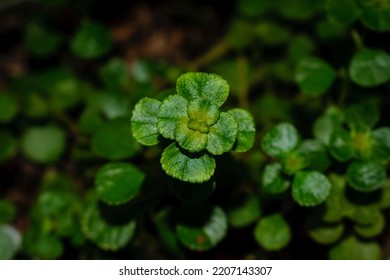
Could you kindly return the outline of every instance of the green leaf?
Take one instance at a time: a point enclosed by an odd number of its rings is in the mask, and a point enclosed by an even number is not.
[[[227,33],[226,40],[226,41],[229,47],[236,50],[240,50],[245,48],[252,44],[255,38],[254,25],[246,21],[242,20],[235,20],[230,24],[229,29]]]
[[[29,254],[38,259],[51,260],[59,259],[63,253],[64,249],[60,239],[58,237],[45,234],[44,235],[40,235],[31,240],[26,241],[28,248]]]
[[[315,206],[325,201],[329,194],[331,188],[331,184],[326,176],[316,171],[301,171],[296,174],[293,181],[292,188],[292,195],[294,199],[299,205],[308,207]]]
[[[373,151],[372,156],[373,160],[378,160],[389,161],[390,159],[390,128],[386,127],[382,127],[377,129],[372,132],[372,143]]]
[[[342,223],[341,223],[333,225],[334,224],[326,224],[315,226],[314,227],[309,229],[308,234],[311,238],[319,244],[326,245],[334,243],[338,240],[339,240],[342,235],[344,232],[344,224]]]
[[[227,219],[225,214],[221,208],[219,207],[207,205],[196,205],[198,206],[186,207],[180,210],[178,220],[176,227],[176,233],[180,241],[188,248],[195,251],[204,251],[209,250],[218,245],[219,242],[225,237],[227,229]]]
[[[86,134],[88,134],[95,133],[101,125],[103,125],[104,121],[101,115],[100,114],[99,110],[91,106],[90,107],[86,107],[84,111],[82,113],[79,120],[79,127],[82,132]]]
[[[306,154],[299,151],[294,151],[290,153],[286,155],[287,156],[282,159],[282,164],[283,170],[286,174],[291,175],[292,175],[305,168],[309,165],[309,159],[307,155]]]
[[[274,194],[281,193],[287,190],[290,184],[289,180],[283,176],[282,171],[282,165],[279,163],[273,163],[265,166],[264,171],[262,177],[262,186],[265,191]]]
[[[126,224],[116,225],[111,225],[103,218],[97,205],[90,205],[83,214],[82,220],[81,221],[82,231],[86,237],[95,243],[101,248],[105,250],[115,251],[120,249],[124,247],[130,240],[133,236],[135,231],[136,226],[136,222],[133,220],[128,221]]]
[[[331,108],[328,108],[324,115],[323,115],[316,120],[313,127],[313,134],[317,140],[318,140],[324,144],[325,146],[329,146],[333,132],[341,126],[343,120],[343,116],[339,109],[334,107],[329,107]]]
[[[353,146],[356,158],[363,160],[371,159],[373,147],[372,146],[372,139],[371,132],[369,128],[365,126],[356,126],[356,128],[353,128],[350,134],[351,136],[352,146]]]
[[[130,74],[127,66],[124,61],[118,58],[114,58],[110,60],[105,64],[105,65],[101,67],[100,71],[100,75],[103,81],[107,87],[114,89],[122,89],[130,85]]]
[[[237,137],[238,129],[238,125],[234,117],[228,113],[222,112],[218,121],[215,125],[211,126],[208,134],[207,144],[206,148],[211,154],[216,155],[220,155],[232,149]]]
[[[298,21],[304,21],[308,20],[315,15],[316,12],[319,7],[319,3],[317,1],[305,0],[295,0],[292,2],[289,0],[280,0],[275,2],[275,7],[277,12],[281,15],[287,19]]]
[[[309,160],[309,164],[308,168],[318,171],[322,172],[328,169],[331,164],[331,161],[325,148],[322,143],[318,141],[313,139],[314,140],[306,140],[300,145],[299,150],[307,156]]]
[[[354,188],[359,191],[365,192],[369,192],[374,191],[382,187],[383,184],[386,177],[386,168],[381,164],[376,162],[354,161],[348,166],[347,173],[347,178],[350,185]]]
[[[376,237],[382,233],[386,225],[384,215],[380,214],[377,219],[373,223],[366,225],[362,225],[356,224],[354,227],[355,232],[364,238],[372,238]]]
[[[215,167],[216,167],[215,160],[206,153],[188,155],[185,151],[181,150],[175,143],[171,143],[164,151],[161,158],[161,162],[162,168],[168,175],[180,180],[192,183],[201,183],[209,180],[214,173]]]
[[[379,203],[379,205],[381,209],[385,209],[390,208],[390,179],[386,179],[383,186],[382,191],[381,197]]]
[[[360,86],[365,87],[371,87],[378,86],[387,82],[390,80],[390,56],[385,52],[380,50],[368,49],[363,49],[354,55],[351,61],[349,68],[349,74],[353,82]]]
[[[7,225],[0,225],[0,260],[9,260],[13,258],[17,252],[21,244],[22,239],[20,234],[16,229],[11,226]]]
[[[287,246],[290,241],[291,237],[291,232],[290,228],[288,224],[280,214],[275,214],[273,215],[267,216],[261,219],[254,229],[254,236],[257,243],[267,250],[272,251],[276,251],[281,249]]]
[[[35,56],[40,57],[46,57],[51,55],[57,51],[61,43],[62,39],[60,34],[50,29],[45,25],[35,22],[34,22],[27,25],[26,30],[24,36],[25,45],[29,53]]]
[[[0,131],[0,162],[1,162],[10,158],[14,156],[15,155],[17,148],[16,138],[9,133],[5,131]]]
[[[328,91],[333,83],[336,75],[335,70],[331,66],[321,59],[316,57],[307,57],[300,60],[296,69],[295,74],[295,80],[298,84],[302,93],[312,97],[318,97],[322,95]]]
[[[234,145],[233,149],[238,152],[245,152],[249,150],[253,147],[255,139],[256,134],[256,130],[255,123],[253,116],[247,111],[242,109],[236,108],[238,109],[232,109],[227,112],[232,115],[236,121],[238,125],[238,131],[236,141]]]
[[[200,73],[201,72],[194,73],[190,73],[192,72],[181,75],[177,80],[177,92],[184,97],[189,101],[196,99],[204,99],[209,101],[213,103],[219,107],[225,102],[228,96],[229,92],[229,86],[226,81],[216,74]]]
[[[208,127],[214,125],[218,120],[220,116],[220,112],[218,108],[218,107],[208,100],[202,99],[194,99],[189,102],[188,109],[188,117],[192,120],[197,121],[201,124],[200,125],[204,124]]]
[[[24,97],[23,99],[22,106],[23,112],[27,117],[32,118],[41,118],[47,116],[49,109],[48,103],[42,95],[35,92],[26,92]]]
[[[332,248],[329,252],[329,258],[332,260],[377,260],[381,258],[381,251],[380,247],[376,242],[372,241],[365,242],[358,240],[355,236],[350,236],[342,241]]]
[[[206,148],[208,137],[207,139],[207,134],[202,132],[199,130],[195,129],[191,129],[192,125],[192,123],[190,119],[188,122],[186,121],[181,122],[176,128],[175,135],[175,139],[180,146],[186,150],[193,153],[195,152],[199,152],[205,149]],[[199,124],[195,124],[196,127]]]
[[[92,149],[95,154],[101,157],[114,160],[129,158],[134,156],[139,150],[139,145],[132,136],[130,125],[130,121],[129,117],[124,117],[111,120],[100,126],[97,130],[93,136],[92,143]]]
[[[261,145],[264,152],[271,157],[282,158],[297,148],[299,141],[299,136],[298,132],[294,126],[288,123],[281,123],[268,130],[265,134],[262,140]]]
[[[242,194],[240,195],[234,196],[228,206],[227,214],[229,223],[232,227],[236,228],[240,228],[245,227],[253,223],[260,217],[261,213],[260,202],[258,198],[255,194]]]
[[[363,12],[361,18],[364,25],[368,28],[374,31],[382,32],[390,30],[390,6],[387,1],[365,0],[358,0],[363,7]]]
[[[349,213],[348,214],[348,218],[357,224],[357,225],[366,226],[372,225],[380,219],[382,214],[380,209],[377,204],[370,204],[366,205],[354,205],[354,210]]]
[[[75,35],[71,41],[71,48],[74,54],[84,59],[93,59],[101,56],[107,53],[110,49],[112,44],[112,40],[111,35],[108,29],[103,25],[99,23],[94,23],[90,22],[82,25]]]
[[[172,191],[176,197],[185,203],[192,204],[200,203],[205,201],[214,193],[216,186],[215,181],[209,181],[202,183],[198,184],[194,184],[175,180],[171,185]]]
[[[19,110],[19,105],[17,100],[15,96],[11,93],[3,93],[5,94],[0,94],[0,123],[4,123],[12,121],[12,120],[17,114]]]
[[[157,116],[161,105],[161,102],[155,99],[147,98],[143,98],[136,104],[132,114],[131,123],[132,134],[137,141],[144,145],[151,146],[159,143],[159,134],[157,124],[158,120]]]
[[[268,9],[270,5],[270,1],[268,0],[239,0],[238,5],[238,7],[241,13],[247,16],[252,17],[256,17],[265,13]]]
[[[130,101],[127,96],[124,95],[117,92],[102,92],[97,95],[97,101],[101,111],[107,119],[115,119],[121,117],[126,117],[130,115]]]
[[[171,95],[164,100],[161,105],[158,114],[158,122],[157,124],[159,132],[163,137],[171,139],[175,139],[175,131],[179,124],[183,123],[187,124],[189,120],[187,113],[188,101],[183,97],[179,95],[175,94],[176,95]]]
[[[306,57],[312,54],[315,49],[315,45],[313,41],[307,36],[306,36],[301,35],[294,37],[288,47],[288,51],[287,55],[289,59],[290,60],[295,63],[299,62],[300,61]]]
[[[263,44],[270,45],[270,46],[279,45],[287,42],[290,37],[290,31],[282,25],[271,21],[264,21],[266,22],[261,22],[257,24],[254,28],[254,30],[256,37],[261,40]]]
[[[128,163],[108,163],[99,169],[95,178],[95,184],[98,196],[103,201],[108,204],[115,205],[126,203],[131,199],[138,194],[145,178],[145,174],[133,165]]]
[[[334,158],[335,158],[339,161],[346,161],[352,158],[355,154],[353,145],[352,144],[352,140],[350,135],[345,129],[341,128],[338,128],[333,131],[330,141],[329,146],[330,152]]]
[[[0,224],[3,223],[8,223],[12,221],[15,217],[17,211],[16,207],[13,203],[9,201],[4,199],[0,199]]]
[[[329,19],[337,24],[343,25],[347,25],[352,23],[359,17],[361,12],[355,0],[327,0],[326,5],[326,9]]]
[[[349,125],[351,127],[366,126],[371,128],[378,122],[380,118],[380,114],[378,108],[373,103],[363,102],[365,103],[360,103],[348,106],[345,110],[345,120]]]
[[[30,159],[37,162],[42,163],[51,163],[57,161],[61,156],[64,151],[65,147],[66,134],[62,128],[55,126],[45,126],[41,127],[36,127],[28,128],[25,132],[22,138],[22,149],[26,156]]]

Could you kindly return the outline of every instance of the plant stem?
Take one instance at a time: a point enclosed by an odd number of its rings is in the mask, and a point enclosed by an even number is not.
[[[362,39],[360,35],[356,30],[352,30],[351,34],[356,47],[357,47],[358,50],[364,49],[365,47]]]
[[[349,85],[348,74],[346,69],[344,68],[342,68],[339,73],[342,83],[341,85],[339,98],[337,104],[338,102],[338,106],[342,107],[345,102],[346,99],[348,94]]]
[[[191,62],[188,68],[192,71],[195,71],[202,67],[211,63],[215,61],[221,57],[226,54],[229,49],[229,47],[226,43],[225,41],[220,41],[205,53]]]

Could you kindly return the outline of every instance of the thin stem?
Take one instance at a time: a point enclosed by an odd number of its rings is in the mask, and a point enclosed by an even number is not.
[[[346,101],[349,90],[349,83],[347,70],[344,68],[343,67],[340,71],[339,75],[341,79],[342,83],[341,85],[339,98],[337,104],[338,102],[338,106],[342,107],[345,102]]]
[[[202,67],[211,63],[215,61],[226,54],[229,49],[229,47],[225,41],[221,41],[215,45],[205,53],[190,63],[189,68],[191,71],[195,71]]]
[[[364,49],[365,47],[362,39],[360,35],[356,30],[352,30],[351,34],[356,47],[360,50],[360,49]]]

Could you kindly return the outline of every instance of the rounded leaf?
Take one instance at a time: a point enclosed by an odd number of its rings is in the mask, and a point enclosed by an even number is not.
[[[230,225],[235,228],[240,228],[245,227],[253,223],[260,217],[261,213],[260,202],[258,198],[255,194],[240,194],[242,195],[235,196],[229,204],[227,212],[228,220]]]
[[[178,78],[176,86],[177,92],[188,100],[199,99],[204,99],[209,101],[213,103],[219,107],[225,102],[228,96],[229,92],[229,86],[227,82],[219,76],[215,74],[203,73],[199,72],[195,73],[190,72],[182,75]]]
[[[183,123],[187,124],[189,120],[187,113],[188,101],[183,97],[179,95],[175,94],[176,95],[171,95],[166,98],[162,103],[159,110],[158,115],[158,122],[157,124],[159,132],[163,137],[171,139],[175,139],[175,133],[176,129],[179,124]]]
[[[19,105],[17,100],[15,96],[10,93],[3,93],[5,94],[0,94],[0,123],[4,122],[8,122],[12,120],[15,117],[19,110]]]
[[[382,187],[383,184],[386,177],[386,168],[382,164],[375,162],[358,161],[354,161],[348,166],[347,173],[347,177],[348,181],[352,187],[359,191],[365,192],[369,192],[374,191]]]
[[[236,140],[238,129],[238,125],[234,117],[228,113],[222,112],[219,119],[217,123],[210,127],[209,132],[207,135],[208,139],[207,140],[207,145],[206,147],[207,151],[214,155],[220,155],[232,149],[234,144]]]
[[[49,163],[54,162],[59,159],[64,151],[65,147],[66,134],[62,128],[55,126],[45,126],[43,127],[36,127],[28,128],[25,132],[22,138],[22,149],[26,156],[32,160],[41,163]]]
[[[331,188],[331,184],[326,176],[316,171],[301,171],[296,174],[293,181],[292,188],[292,195],[294,199],[299,205],[308,207],[315,206],[325,201],[329,194]]]
[[[309,164],[308,168],[312,170],[320,171],[321,172],[327,170],[331,164],[331,161],[325,148],[321,142],[313,139],[314,140],[307,140],[302,143],[299,148],[299,150],[307,156],[309,160]]]
[[[354,156],[355,153],[354,148],[352,144],[352,140],[350,135],[345,129],[341,128],[338,128],[333,131],[330,141],[329,146],[330,152],[334,158],[335,158],[339,161],[346,161],[350,159]]]
[[[208,126],[212,126],[213,125],[218,121],[220,114],[220,112],[217,106],[212,103],[211,101],[202,99],[194,99],[189,102],[188,107],[188,116],[190,119],[198,121],[200,123],[204,123]]]
[[[184,149],[188,151],[193,153],[195,152],[199,152],[205,149],[207,144],[207,134],[200,131],[189,128],[189,122],[185,121],[179,123],[176,129],[175,134],[175,139],[180,146]]]
[[[86,237],[95,243],[101,248],[105,250],[115,251],[120,249],[124,247],[130,240],[133,236],[135,231],[136,226],[136,222],[132,220],[127,223],[123,225],[112,225],[102,218],[101,214],[97,205],[90,205],[84,213],[81,222],[82,231]]]
[[[176,143],[171,143],[164,151],[161,158],[161,162],[162,168],[168,175],[180,180],[192,183],[201,183],[209,180],[214,173],[216,165],[214,158],[213,158],[206,153],[194,154],[188,154],[184,151],[179,148]]]
[[[34,240],[35,241],[29,241],[31,242],[30,249],[29,247],[30,254],[39,259],[51,260],[58,259],[60,258],[63,253],[64,249],[60,239],[58,237],[49,235],[41,235]]]
[[[355,0],[327,0],[326,5],[326,9],[328,16],[331,20],[337,24],[343,25],[347,25],[352,23],[359,17],[360,13],[360,9]]]
[[[329,252],[329,259],[334,260],[376,260],[381,258],[381,251],[380,247],[376,242],[372,241],[365,242],[358,240],[355,236],[350,236],[342,241],[332,248]]]
[[[125,203],[137,195],[145,178],[145,174],[133,165],[126,163],[108,163],[99,169],[96,175],[95,180],[95,184],[98,196],[103,201],[108,204],[112,204],[116,205]]]
[[[262,140],[261,146],[263,150],[267,155],[278,158],[282,158],[294,150],[298,146],[299,140],[299,135],[295,127],[288,123],[282,123],[275,126],[266,132]]]
[[[324,61],[318,58],[314,57],[307,57],[300,60],[297,67],[295,74],[295,80],[298,84],[302,93],[312,97],[317,97],[322,95],[328,91],[332,84],[335,78],[336,74],[333,68],[328,64]]]
[[[386,127],[382,127],[377,129],[372,132],[372,143],[373,151],[372,156],[373,160],[378,160],[389,161],[390,159],[390,128]]]
[[[86,23],[82,25],[75,35],[71,42],[71,48],[74,54],[82,58],[87,59],[91,59],[96,58],[107,53],[111,47],[112,43],[111,35],[108,29],[103,25],[99,23]]]
[[[361,0],[359,1],[363,6],[363,11],[361,17],[363,24],[368,28],[374,31],[380,32],[389,31],[390,29],[390,7],[387,1],[367,0]]]
[[[305,168],[309,165],[309,160],[308,156],[304,153],[299,151],[294,151],[290,153],[287,156],[282,159],[282,164],[283,170],[286,174],[291,175],[292,175]]]
[[[384,229],[386,224],[385,219],[383,214],[381,213],[378,217],[374,222],[370,224],[362,225],[356,224],[354,227],[355,232],[364,238],[373,238],[379,235],[383,232]]]
[[[279,250],[288,245],[290,241],[291,237],[291,232],[290,228],[288,224],[280,214],[276,214],[262,218],[256,226],[254,230],[254,236],[257,243],[267,250],[271,251],[275,251]]]
[[[128,117],[124,117],[111,120],[105,123],[99,127],[93,136],[92,141],[92,149],[94,153],[101,157],[113,160],[123,159],[128,158],[134,156],[138,152],[139,148],[139,144],[135,140],[132,135],[130,127],[130,121]]]
[[[327,109],[326,113],[317,119],[314,124],[313,129],[313,134],[317,140],[318,140],[324,144],[325,146],[329,146],[332,134],[337,129],[342,126],[341,125],[343,120],[343,116],[339,109],[335,108],[336,107],[331,107]]]
[[[0,225],[0,260],[8,260],[12,259],[17,252],[21,244],[22,240],[22,238],[20,234],[16,229],[11,226],[4,224],[5,225]]]
[[[378,122],[380,118],[380,113],[376,105],[366,102],[364,103],[360,103],[349,106],[345,109],[345,120],[351,128],[352,127],[365,126],[370,128],[374,126]]]
[[[223,210],[219,207],[207,205],[199,205],[191,207],[184,207],[184,209],[180,209],[178,220],[176,227],[176,233],[180,241],[188,248],[195,251],[205,251],[213,248],[225,237],[227,229],[227,218]]]
[[[47,26],[34,22],[27,25],[24,37],[25,45],[29,53],[35,56],[40,57],[46,57],[52,55],[56,51],[57,51],[59,47],[62,40],[60,34],[48,28],[48,24]]]
[[[390,56],[385,52],[380,50],[368,49],[363,49],[354,55],[351,61],[349,68],[349,74],[353,82],[360,86],[365,87],[372,87],[380,85],[385,83],[389,81],[390,77]]]
[[[262,177],[262,186],[265,191],[271,193],[275,194],[283,192],[287,190],[290,184],[289,180],[283,176],[282,171],[282,165],[279,163],[273,163],[265,166],[264,171]]]
[[[238,109],[232,109],[227,112],[232,115],[236,121],[238,125],[238,131],[236,141],[233,149],[238,152],[245,152],[252,148],[255,140],[256,133],[256,129],[254,119],[252,115],[247,111],[242,109],[236,108]]]
[[[10,133],[3,131],[5,132],[0,132],[0,162],[8,159],[14,156],[16,152],[17,147],[16,140]]]
[[[132,116],[131,121],[131,125],[132,133],[135,139],[140,143],[147,146],[156,145],[159,141],[159,134],[157,124],[158,120],[157,116],[160,108],[161,102],[155,99],[149,98],[146,97],[140,100],[135,106]]]
[[[344,232],[344,224],[340,223],[339,224],[333,225],[332,224],[328,225],[326,224],[317,226],[313,228],[309,229],[308,233],[311,238],[319,244],[326,245],[334,243],[338,240],[339,240],[342,235]]]

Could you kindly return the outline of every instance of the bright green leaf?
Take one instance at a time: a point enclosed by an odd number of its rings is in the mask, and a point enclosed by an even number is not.
[[[363,49],[354,55],[351,61],[349,68],[349,74],[353,82],[360,86],[365,87],[372,87],[380,85],[385,83],[390,80],[390,56],[385,52],[380,50],[368,49]]]
[[[293,181],[292,188],[292,195],[294,199],[299,205],[308,207],[315,206],[325,201],[329,194],[331,188],[331,184],[326,176],[316,171],[301,171],[296,174]]]
[[[334,130],[330,140],[329,146],[330,152],[334,158],[335,158],[339,161],[346,161],[350,159],[354,156],[354,148],[352,144],[352,140],[350,135],[346,130],[342,128],[339,128]]]
[[[95,180],[95,184],[98,196],[103,201],[108,204],[116,205],[125,203],[137,195],[145,178],[145,174],[133,165],[128,163],[108,163],[99,169],[96,175]]]
[[[180,146],[186,150],[193,153],[195,152],[199,152],[205,149],[206,147],[208,138],[206,133],[204,133],[197,129],[192,129],[192,125],[191,120],[187,121],[184,121],[179,124],[176,128],[175,135],[175,139]]]
[[[28,128],[25,132],[22,139],[22,149],[26,156],[32,160],[41,163],[50,163],[58,160],[64,151],[65,147],[66,134],[62,128],[55,126],[46,126],[42,127],[36,127]]]
[[[320,58],[312,57],[307,57],[300,60],[297,67],[295,74],[295,80],[298,84],[302,93],[312,97],[317,97],[322,95],[328,91],[333,83],[336,75],[335,70],[328,64]]]
[[[256,226],[254,230],[254,235],[256,242],[267,250],[272,251],[276,251],[281,249],[288,245],[290,241],[291,237],[291,231],[289,226],[282,216],[278,214],[273,215],[264,217],[260,221]]]
[[[285,156],[282,160],[281,159],[282,163],[283,170],[286,174],[291,175],[292,175],[305,168],[309,165],[309,160],[308,156],[304,153],[299,151],[293,151]]]
[[[348,166],[347,173],[347,177],[349,182],[352,187],[359,191],[366,192],[370,192],[379,189],[382,185],[386,177],[386,168],[382,164],[374,162],[364,162],[354,161]]]
[[[236,121],[238,125],[238,129],[237,138],[234,146],[234,150],[238,152],[245,152],[252,148],[255,140],[256,133],[256,129],[254,119],[252,115],[247,111],[242,109],[236,108],[238,109],[232,109],[227,112],[232,115]]]
[[[288,123],[281,123],[268,130],[264,136],[261,145],[263,150],[267,155],[278,158],[281,158],[285,156],[289,153],[293,151],[298,146],[299,140],[299,136],[298,132],[294,126]]]
[[[155,99],[147,98],[143,98],[135,106],[131,120],[131,125],[132,133],[135,139],[142,144],[148,146],[157,144],[159,141],[159,134],[157,124],[158,120],[157,116],[161,105],[161,102]]]
[[[308,233],[311,238],[315,241],[320,244],[326,245],[331,244],[339,240],[342,235],[344,231],[344,224],[340,223],[335,225],[329,224],[320,225],[316,227],[309,229]]]
[[[187,111],[188,101],[183,97],[179,95],[175,94],[176,95],[171,95],[164,100],[161,105],[158,114],[158,121],[157,125],[160,134],[166,138],[175,139],[175,132],[178,125],[183,122],[188,122],[189,118],[188,119]]]
[[[379,215],[375,222],[372,223],[367,225],[362,225],[356,224],[354,227],[355,232],[359,234],[361,236],[365,238],[372,238],[377,236],[381,234],[382,233],[384,229],[386,224],[385,219],[383,214]]]
[[[260,217],[261,213],[260,203],[258,197],[254,194],[243,194],[233,197],[232,201],[229,203],[227,213],[229,223],[232,227],[236,228],[240,228],[248,226],[254,222]]]
[[[215,160],[206,153],[198,154],[193,154],[189,155],[182,150],[174,143],[173,143],[165,149],[162,155],[161,160],[161,164],[164,171],[169,175],[177,179],[188,182],[193,183],[201,183],[209,180],[214,173],[215,167],[216,167]]]
[[[355,236],[350,236],[342,241],[332,248],[329,252],[329,258],[332,260],[376,260],[381,258],[381,251],[380,247],[376,242],[372,241],[365,242],[358,240]]]
[[[218,121],[215,125],[211,126],[208,134],[207,135],[208,139],[207,140],[207,146],[206,148],[211,154],[218,155],[231,150],[236,140],[238,129],[238,125],[235,119],[230,113],[222,112]]]
[[[200,98],[208,100],[214,104],[219,107],[225,102],[228,96],[229,92],[229,86],[226,81],[219,76],[215,74],[201,73],[188,73],[184,74],[178,78],[176,86],[177,86],[177,93],[184,97],[189,101]]]

